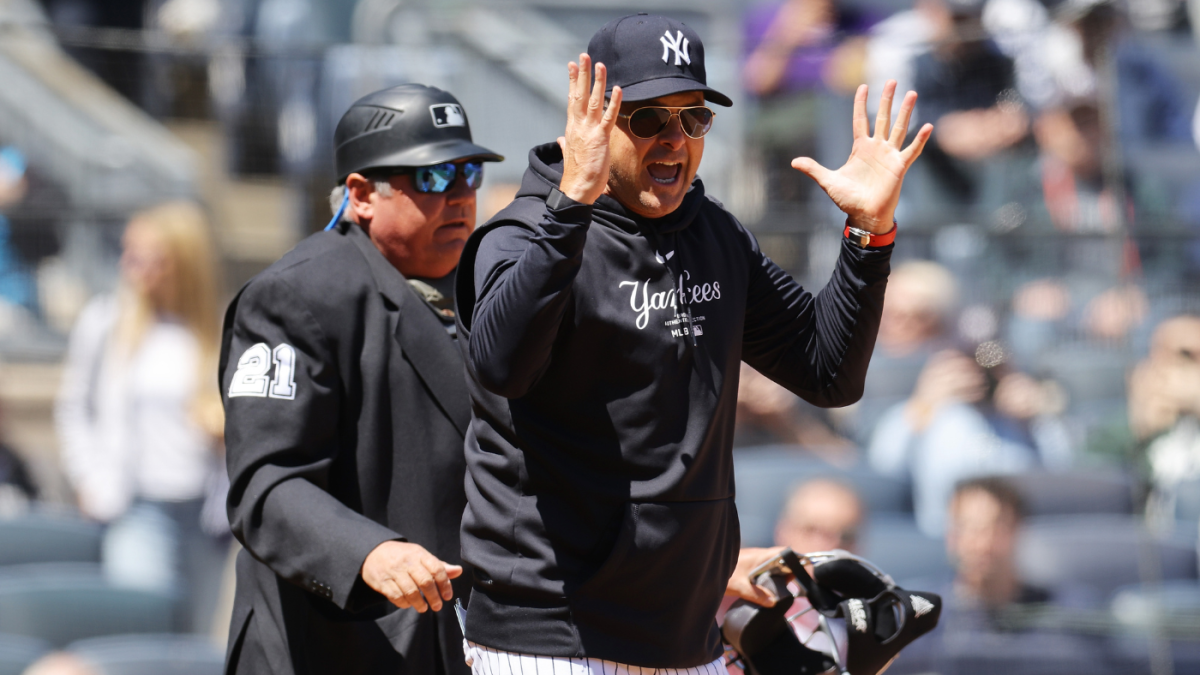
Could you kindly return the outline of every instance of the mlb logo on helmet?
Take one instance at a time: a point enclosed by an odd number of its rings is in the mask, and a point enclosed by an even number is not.
[[[460,105],[454,104],[438,104],[429,106],[433,119],[435,128],[454,127],[462,127],[466,126],[466,121],[465,116]]]

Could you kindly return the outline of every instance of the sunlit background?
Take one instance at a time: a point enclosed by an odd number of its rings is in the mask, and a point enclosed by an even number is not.
[[[230,537],[222,520],[221,424],[202,375],[215,346],[211,326],[239,286],[330,219],[334,125],[354,99],[387,86],[416,81],[450,90],[464,103],[476,141],[508,157],[488,166],[479,204],[480,223],[512,199],[531,148],[563,133],[566,67],[603,23],[625,14],[650,10],[685,21],[704,38],[709,84],[735,100],[717,114],[700,173],[708,189],[757,235],[765,252],[815,292],[825,284],[836,260],[844,216],[789,161],[802,154],[838,167],[850,151],[850,101],[859,82],[870,84],[872,113],[889,78],[921,94],[911,130],[933,121],[936,134],[905,182],[885,316],[863,401],[845,410],[817,410],[744,367],[736,455],[744,545],[848,546],[879,564],[902,584],[946,596],[944,626],[902,656],[892,673],[1200,673],[1200,583],[1197,579],[1200,449],[1200,0],[648,0],[644,2],[397,0],[0,0],[0,649],[0,674],[219,672],[231,603]],[[160,448],[87,450],[134,442],[113,430],[139,414],[151,425],[173,418],[202,455],[155,464]],[[135,363],[186,385],[174,412],[113,404],[137,388]],[[788,497],[794,485],[831,476],[860,501],[831,516]],[[184,361],[144,354],[163,325],[190,330]],[[962,481],[1000,474],[999,489],[990,481],[956,492]],[[88,482],[128,486],[97,497]],[[182,486],[175,492],[143,489],[158,479]],[[124,233],[132,219],[152,243]],[[109,300],[125,302],[103,323]]]

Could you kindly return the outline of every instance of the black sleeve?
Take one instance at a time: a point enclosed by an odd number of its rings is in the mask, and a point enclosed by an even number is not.
[[[523,397],[549,365],[550,350],[570,301],[572,284],[582,262],[582,255],[592,211],[591,205],[576,204],[555,211],[549,210],[540,225],[532,230],[519,225],[501,225],[484,235],[480,242],[474,268],[476,298],[469,344],[469,358],[481,384],[491,392],[509,398]]]
[[[226,411],[227,458],[230,480],[228,511],[233,535],[256,557],[281,577],[352,611],[383,599],[378,593],[364,592],[359,573],[367,554],[383,541],[401,539],[401,535],[353,510],[328,492],[332,467],[339,451],[354,452],[355,448],[338,448],[338,424],[342,381],[331,346],[299,293],[277,275],[257,278],[241,294],[227,313],[222,346],[221,388]]]
[[[756,241],[751,248],[751,271],[744,330],[743,361],[812,404],[823,407],[837,407],[851,404],[861,398],[867,369],[878,331],[893,245],[874,249],[862,249],[843,239],[840,256],[830,281],[815,297],[806,291],[759,250]]]

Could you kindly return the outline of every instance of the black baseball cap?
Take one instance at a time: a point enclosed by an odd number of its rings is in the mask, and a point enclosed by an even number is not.
[[[732,102],[727,96],[707,86],[703,45],[698,35],[684,23],[666,17],[640,13],[617,19],[605,25],[592,36],[587,52],[594,63],[603,63],[608,70],[607,91],[610,96],[613,86],[621,86],[625,101],[643,101],[681,92],[702,91],[707,101],[723,106],[731,106]]]
[[[474,144],[465,110],[453,94],[437,88],[418,84],[404,84],[372,93],[356,101],[342,117],[335,130],[335,162],[339,184],[351,173],[367,171],[371,169],[419,167],[460,160],[477,158],[483,161],[502,161],[503,157],[484,147]]]

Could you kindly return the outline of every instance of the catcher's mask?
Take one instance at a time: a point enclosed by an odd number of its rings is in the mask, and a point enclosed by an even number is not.
[[[887,668],[901,649],[936,626],[942,605],[941,597],[931,593],[913,593],[898,587],[891,578],[868,561],[843,550],[812,553],[801,556],[786,548],[781,554],[752,572],[750,577],[780,599],[773,607],[765,607],[743,600],[736,601],[726,614],[721,628],[723,636],[748,675],[815,675],[827,673],[846,675],[877,675]],[[810,611],[817,611],[819,629],[834,647],[829,653],[812,649],[801,643],[789,623]],[[786,582],[791,573],[813,607],[790,618],[786,616],[795,599]],[[842,663],[836,638],[828,623],[829,618],[845,619],[847,637],[846,662]],[[812,565],[811,577],[804,565]]]

